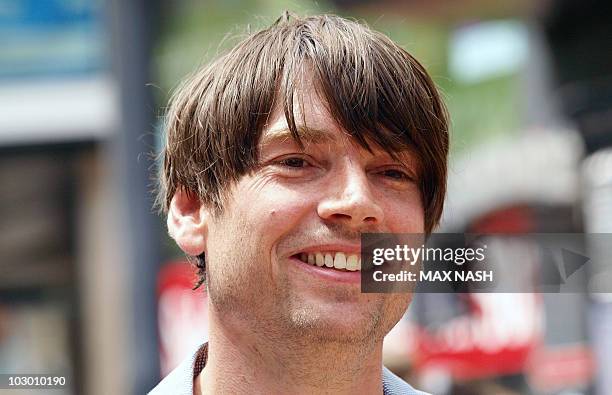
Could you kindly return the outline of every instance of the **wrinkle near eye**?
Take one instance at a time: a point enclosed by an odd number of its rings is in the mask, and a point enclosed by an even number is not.
[[[243,192],[245,193],[244,197],[251,197],[260,194],[268,185],[274,181],[275,173],[274,171],[266,166],[263,166],[256,174],[255,176],[250,177],[250,181]]]

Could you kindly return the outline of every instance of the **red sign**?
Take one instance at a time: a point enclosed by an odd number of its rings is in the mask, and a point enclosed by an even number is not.
[[[208,339],[208,317],[207,296],[203,289],[193,290],[196,280],[194,267],[185,261],[179,261],[164,265],[160,271],[158,278],[158,311],[160,342],[161,368],[162,377],[166,375],[193,352],[200,345]]]

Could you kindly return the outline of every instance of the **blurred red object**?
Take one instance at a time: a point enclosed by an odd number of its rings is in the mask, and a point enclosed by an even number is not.
[[[186,261],[175,261],[164,265],[161,269],[158,276],[158,319],[161,374],[165,376],[175,368],[181,361],[189,356],[200,345],[208,339],[208,314],[207,295],[203,287],[193,291],[197,279],[194,268]]]
[[[471,294],[465,295],[470,299],[471,313],[454,318],[435,329],[423,328],[417,331],[416,347],[414,351],[414,363],[417,370],[423,373],[430,371],[444,371],[456,381],[472,380],[519,373],[523,372],[530,354],[540,343],[542,332],[541,315],[541,302],[537,295],[531,294]]]

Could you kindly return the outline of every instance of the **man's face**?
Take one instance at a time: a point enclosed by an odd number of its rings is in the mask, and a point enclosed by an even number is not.
[[[306,93],[296,119],[299,128],[306,128],[303,151],[289,134],[285,117],[279,109],[272,115],[259,142],[260,164],[252,173],[242,177],[230,190],[223,214],[210,220],[206,243],[207,285],[213,308],[222,322],[241,325],[253,332],[284,338],[350,343],[381,339],[402,316],[411,298],[410,294],[361,294],[359,271],[339,270],[316,264],[316,255],[343,260],[339,252],[354,262],[350,255],[360,255],[360,232],[422,233],[424,229],[423,209],[420,192],[416,180],[416,161],[407,152],[400,163],[376,148],[373,154],[360,147],[345,134],[330,117],[320,99],[313,93]],[[309,254],[315,259],[315,265],[306,262]]]

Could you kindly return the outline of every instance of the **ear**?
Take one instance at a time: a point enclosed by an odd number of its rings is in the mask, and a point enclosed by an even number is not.
[[[205,251],[208,220],[209,216],[208,212],[197,197],[197,196],[187,193],[184,188],[178,188],[175,193],[171,201],[168,214],[167,221],[168,232],[182,250],[187,254],[191,256],[197,256]]]

